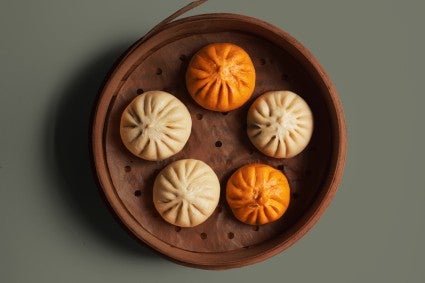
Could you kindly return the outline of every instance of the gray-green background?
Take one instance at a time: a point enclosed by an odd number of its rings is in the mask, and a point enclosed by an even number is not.
[[[417,1],[272,1],[212,0],[188,14],[211,12],[231,12],[249,15],[265,20],[287,31],[303,43],[317,57],[336,84],[345,110],[348,127],[349,143],[346,168],[342,184],[332,204],[318,223],[305,237],[288,250],[262,263],[240,269],[215,272],[186,268],[167,261],[136,244],[114,221],[100,199],[90,173],[86,143],[90,108],[98,87],[115,58],[155,24],[189,1],[128,0],[124,1],[46,1],[2,1],[0,5],[0,266],[0,282],[11,282],[191,282],[337,282],[425,282],[425,238],[424,133],[423,118],[425,99],[424,87],[424,5]]]

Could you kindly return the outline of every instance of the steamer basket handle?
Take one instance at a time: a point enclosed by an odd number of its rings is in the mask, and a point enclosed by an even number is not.
[[[159,31],[160,30],[167,24],[183,14],[202,4],[206,2],[208,0],[198,0],[192,2],[181,8],[159,23],[155,26],[148,32],[147,32],[143,38],[143,42],[149,38]]]

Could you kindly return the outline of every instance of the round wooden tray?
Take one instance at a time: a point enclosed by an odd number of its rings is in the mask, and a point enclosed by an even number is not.
[[[121,58],[108,77],[98,97],[94,111],[91,136],[93,164],[107,201],[124,225],[139,239],[171,260],[190,266],[207,269],[223,269],[243,266],[261,261],[282,251],[294,243],[312,227],[327,207],[336,191],[342,175],[346,152],[346,131],[342,109],[334,86],[318,62],[300,43],[283,31],[258,19],[232,14],[208,14],[190,17],[162,25],[134,44]],[[173,94],[187,106],[191,114],[193,123],[191,136],[183,150],[173,157],[157,162],[144,161],[132,155],[121,142],[119,132],[120,116],[127,104],[138,95],[149,90],[164,90]],[[242,108],[226,113],[218,113],[203,109],[192,100],[186,89],[184,77],[188,61],[195,52],[207,44],[213,42],[230,42],[239,45],[249,53],[255,65],[257,76],[255,91],[250,100]],[[298,156],[288,159],[276,159],[267,157],[256,150],[246,135],[246,118],[249,105],[265,91],[291,89],[305,99],[313,110],[315,129],[308,147]],[[211,217],[201,225],[191,228],[176,227],[164,221],[155,210],[152,199],[152,186],[157,173],[168,164],[183,157],[203,160],[213,168],[221,181],[221,197],[218,207]],[[260,226],[252,226],[241,223],[232,214],[225,200],[225,185],[228,178],[238,167],[251,162],[265,163],[282,170],[290,182],[292,199],[286,214],[276,222]]]

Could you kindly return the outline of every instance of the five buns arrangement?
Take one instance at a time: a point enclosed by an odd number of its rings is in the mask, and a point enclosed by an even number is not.
[[[125,147],[134,155],[149,162],[164,160],[176,154],[182,150],[190,137],[192,125],[191,115],[185,105],[171,93],[154,90],[143,93],[132,100],[122,113],[120,125],[120,136]],[[240,47],[231,43],[213,43],[202,48],[193,56],[188,65],[185,79],[188,92],[196,103],[207,110],[222,112],[227,112],[243,106],[251,97],[254,91],[256,76],[254,65],[248,53]],[[187,158],[168,163],[157,175],[153,187],[153,203],[157,211],[166,222],[179,227],[193,227],[205,222],[214,212],[219,202],[220,194],[220,183],[216,174],[210,166],[201,160]],[[247,117],[247,133],[251,142],[262,154],[274,158],[291,158],[302,152],[310,141],[313,130],[313,115],[311,109],[301,96],[288,90],[269,91],[258,97],[250,106]],[[227,181],[226,190],[226,201],[236,219],[250,225],[262,225],[276,221],[284,215],[290,203],[290,188],[287,177],[280,171],[268,165],[256,163],[245,165],[235,171]]]

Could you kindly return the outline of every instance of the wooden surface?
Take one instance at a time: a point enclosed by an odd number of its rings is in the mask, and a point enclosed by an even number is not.
[[[211,14],[187,18],[164,26],[143,43],[137,43],[126,53],[108,78],[96,104],[92,128],[92,147],[95,170],[107,200],[124,225],[137,237],[156,250],[173,260],[186,265],[209,269],[225,269],[254,263],[263,260],[280,252],[294,243],[312,227],[332,199],[340,180],[345,159],[346,135],[343,113],[334,87],[318,63],[305,48],[283,31],[256,19],[230,14]],[[186,104],[192,116],[192,133],[186,146],[179,154],[160,162],[150,162],[139,159],[126,150],[119,137],[119,122],[122,111],[134,97],[148,90],[164,90],[173,94]],[[252,97],[243,107],[225,114],[208,111],[197,105],[186,91],[184,76],[188,61],[195,52],[205,45],[214,42],[229,42],[237,44],[246,50],[253,60],[257,74],[256,86]],[[166,223],[155,210],[152,201],[152,186],[156,174],[170,162],[184,158],[193,158],[202,160],[211,166],[219,177],[222,187],[222,195],[218,208],[206,222],[194,228],[179,228]],[[275,159],[264,156],[252,146],[246,134],[246,113],[252,101],[265,91],[290,89],[305,99],[313,111],[315,128],[310,144],[300,155],[289,159]],[[238,167],[251,162],[265,163],[284,171],[291,185],[292,201],[287,212],[279,221],[258,227],[244,224],[234,218],[225,202],[224,192],[226,180]]]

